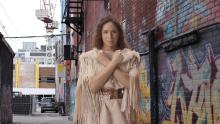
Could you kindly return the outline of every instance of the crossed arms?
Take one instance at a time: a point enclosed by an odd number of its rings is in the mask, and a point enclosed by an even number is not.
[[[100,52],[97,58],[97,61],[105,66],[106,67],[102,69],[101,73],[99,73],[91,79],[90,84],[89,82],[90,89],[92,92],[96,92],[104,86],[108,79],[112,76],[114,76],[118,81],[120,83],[126,87],[127,88],[129,88],[129,76],[128,72],[123,71],[117,67],[121,62],[123,60],[123,56],[122,56],[120,51],[115,51],[111,59],[106,56],[103,52]]]

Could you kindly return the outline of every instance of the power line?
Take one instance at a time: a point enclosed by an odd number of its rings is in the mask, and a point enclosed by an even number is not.
[[[0,1],[0,5],[4,13],[10,22],[13,28],[18,32],[20,31],[17,29],[17,28],[14,24],[10,17],[7,13],[7,12],[4,7],[1,3]]]
[[[2,29],[5,33],[7,35],[8,35],[7,31],[1,20],[0,21],[0,25]]]
[[[17,38],[28,38],[41,37],[52,37],[59,36],[68,35],[66,34],[54,34],[50,35],[46,35],[32,36],[25,36],[11,37],[4,37],[5,39],[8,38],[6,39],[12,38],[16,39]]]

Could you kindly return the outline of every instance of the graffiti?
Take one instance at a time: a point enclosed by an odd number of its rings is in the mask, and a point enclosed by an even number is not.
[[[172,6],[173,6],[173,2],[172,1],[174,0],[158,0],[157,4],[158,2],[157,9],[156,18],[157,22],[160,21],[164,18],[165,18],[165,13],[170,11]]]
[[[164,24],[163,26],[164,30],[164,34],[165,38],[170,38],[178,34],[190,29],[198,26],[198,17],[206,17],[211,14],[209,10],[202,2],[190,0],[180,0],[176,1],[172,0],[158,0],[157,5],[156,20],[158,24]]]
[[[206,7],[202,4],[196,4],[194,7],[195,12],[200,14],[204,16],[208,16],[209,15],[209,11],[206,11]]]
[[[186,51],[181,50],[177,51],[177,53],[174,59],[169,61],[169,65],[171,72],[173,78],[172,79],[170,87],[168,92],[169,92],[168,98],[163,100],[166,105],[166,108],[170,109],[170,114],[169,119],[164,118],[162,122],[163,124],[171,122],[182,124],[189,124],[187,123],[194,124],[216,124],[220,123],[220,103],[219,105],[220,98],[220,94],[219,90],[220,88],[220,84],[217,79],[218,72],[220,69],[217,65],[220,61],[219,57],[214,55],[212,47],[210,43],[205,45],[206,54],[203,57],[203,61],[198,61],[195,56],[191,47],[187,49],[185,49]]]
[[[138,42],[139,40],[138,44],[138,48],[137,48],[139,52],[144,52],[148,50],[149,49],[148,46],[148,42],[146,41],[148,41],[146,36],[144,35],[142,35],[143,30],[141,29],[139,29],[139,33],[138,33],[140,37],[137,38],[139,39]]]
[[[146,83],[147,81],[147,73],[145,68],[143,67],[145,67],[142,63],[140,77],[140,81],[141,97],[141,109],[143,112],[142,116],[140,117],[139,118],[140,121],[139,124],[150,124],[150,118],[151,120],[150,115],[150,87],[148,83]]]
[[[127,19],[125,22],[125,32],[127,35],[127,39],[129,43],[132,43],[133,42],[133,38],[132,29],[131,29],[129,24]]]
[[[169,20],[165,25],[164,30],[165,28],[164,33],[168,35],[164,36],[168,38],[171,37],[172,37],[176,34],[174,29],[172,28],[174,23],[175,23],[175,20]]]

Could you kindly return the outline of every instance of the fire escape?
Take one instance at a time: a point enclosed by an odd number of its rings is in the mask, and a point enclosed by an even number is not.
[[[64,48],[64,59],[67,60],[77,60],[78,56],[79,51],[80,53],[79,46],[80,42],[81,44],[82,37],[84,26],[84,19],[83,4],[83,0],[66,0],[64,12],[62,19],[62,23],[64,23],[73,30],[75,31],[74,36],[76,36],[76,44],[72,45],[74,46],[69,45],[65,45]]]

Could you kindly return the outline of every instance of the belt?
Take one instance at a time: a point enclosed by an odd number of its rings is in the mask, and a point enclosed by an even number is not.
[[[122,99],[123,98],[124,88],[119,88],[121,89],[101,89],[102,94],[105,95],[109,95],[110,97],[110,99]]]

